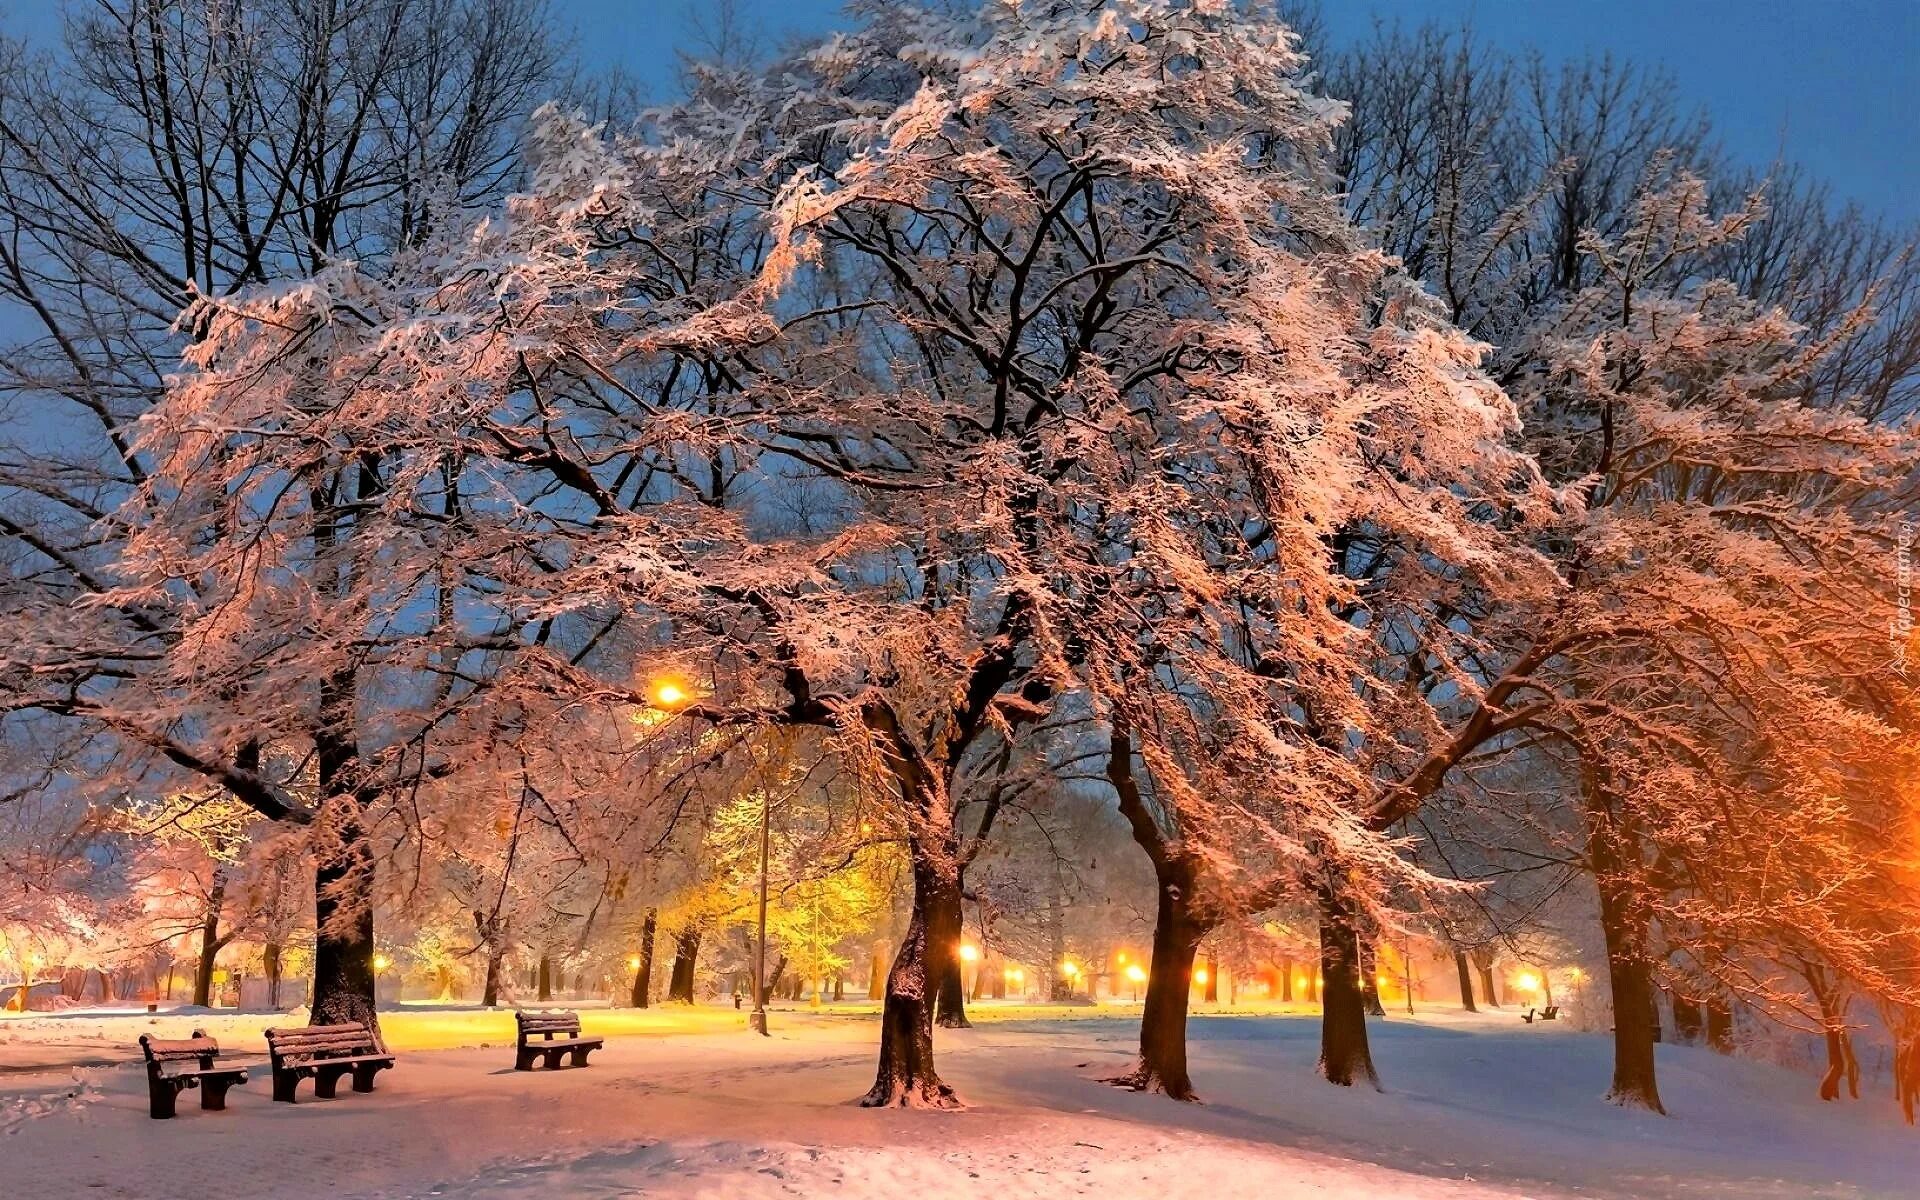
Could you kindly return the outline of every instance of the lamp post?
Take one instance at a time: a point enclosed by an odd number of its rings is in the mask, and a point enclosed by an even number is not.
[[[1071,959],[1062,963],[1059,970],[1066,983],[1066,999],[1070,1001],[1074,998],[1074,990],[1076,978],[1079,973],[1079,967]]]
[[[1146,980],[1146,973],[1137,963],[1127,967],[1126,976],[1133,985],[1132,993],[1134,1002],[1138,1002],[1140,998],[1140,984]]]

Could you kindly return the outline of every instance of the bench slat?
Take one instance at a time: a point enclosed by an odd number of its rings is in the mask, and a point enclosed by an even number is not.
[[[274,1039],[295,1040],[308,1037],[357,1034],[370,1036],[371,1031],[368,1026],[358,1023],[348,1023],[336,1025],[281,1028],[271,1028],[266,1031],[267,1036]]]
[[[196,1058],[209,1055],[216,1056],[220,1053],[217,1042],[209,1037],[184,1040],[147,1039],[143,1044],[149,1057],[156,1061]]]

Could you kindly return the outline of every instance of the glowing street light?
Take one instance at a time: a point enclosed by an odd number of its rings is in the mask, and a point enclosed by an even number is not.
[[[1133,997],[1135,1001],[1139,1001],[1139,985],[1146,980],[1148,974],[1137,964],[1127,966],[1125,974],[1129,981],[1133,983]]]
[[[390,957],[383,953],[376,953],[373,958],[372,965],[376,974],[386,971],[392,964]]]
[[[962,944],[959,951],[960,957],[964,962],[971,963],[975,962],[979,957],[979,952],[977,948],[970,944]]]
[[[1205,985],[1209,979],[1209,972],[1203,967],[1193,970],[1193,979],[1196,984]]]
[[[681,684],[672,678],[664,678],[655,682],[652,688],[652,696],[655,706],[666,709],[673,709],[685,703],[689,698],[689,694]]]
[[[1515,984],[1520,990],[1528,992],[1538,992],[1541,986],[1541,977],[1536,973],[1529,971],[1520,973],[1515,980]]]
[[[640,957],[636,954],[628,957],[627,962],[628,970],[638,972],[640,965]]]

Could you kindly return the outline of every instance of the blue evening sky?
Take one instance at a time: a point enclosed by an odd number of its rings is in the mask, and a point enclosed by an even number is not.
[[[1322,0],[1323,16],[1336,43],[1364,35],[1374,22],[1469,21],[1484,35],[1514,49],[1536,46],[1551,57],[1610,52],[1623,59],[1665,65],[1677,78],[1683,104],[1705,107],[1732,153],[1762,167],[1782,156],[1802,162],[1842,194],[1900,221],[1920,219],[1920,141],[1915,132],[1920,106],[1920,0]],[[654,84],[656,96],[669,90],[674,50],[682,43],[689,0],[551,0],[557,13],[575,24],[580,52],[591,62],[620,62]],[[841,0],[744,0],[772,35],[830,29],[839,17]]]
[[[1376,21],[1471,23],[1484,35],[1512,48],[1536,46],[1551,57],[1610,52],[1621,58],[1666,65],[1676,76],[1682,102],[1705,107],[1732,153],[1759,166],[1783,156],[1802,162],[1844,195],[1898,220],[1920,220],[1920,161],[1914,129],[1920,102],[1920,0],[1321,0],[1330,34],[1338,42],[1362,35]],[[688,45],[687,12],[706,0],[549,0],[558,19],[570,26],[580,53],[589,65],[621,64],[646,82],[653,98],[671,95],[675,51]],[[841,0],[742,0],[773,43],[784,34],[822,32],[840,20]],[[0,0],[0,27],[44,43],[58,27],[56,0]]]

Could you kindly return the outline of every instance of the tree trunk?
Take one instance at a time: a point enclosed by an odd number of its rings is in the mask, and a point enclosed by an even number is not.
[[[1694,1001],[1675,992],[1669,992],[1669,998],[1673,1016],[1675,1039],[1679,1044],[1693,1044],[1700,1040],[1704,1027],[1704,1019],[1701,1005]]]
[[[930,902],[942,909],[940,927],[954,929],[951,946],[929,945],[929,969],[934,972],[936,983],[935,1022],[944,1028],[971,1028],[965,1009],[966,997],[964,987],[960,946],[963,935],[963,878],[957,874],[951,888],[942,887]],[[979,996],[979,969],[976,968],[974,998]]]
[[[263,949],[264,969],[268,984],[268,1007],[278,1010],[281,1006],[282,962],[282,946],[276,942],[268,942]]]
[[[781,954],[777,959],[770,974],[764,984],[760,1002],[762,1007],[773,999],[781,985],[788,959],[785,954]]]
[[[219,936],[220,916],[226,889],[224,873],[216,870],[214,880],[201,926],[201,935],[194,980],[193,1005],[210,1008],[212,1001],[211,991],[217,955],[223,944]]]
[[[881,1039],[875,1084],[860,1102],[863,1107],[959,1107],[959,1101],[952,1088],[940,1079],[935,1068],[932,1035],[933,1006],[929,1002],[930,965],[927,958],[936,946],[956,955],[960,936],[958,904],[939,903],[939,899],[959,893],[950,834],[942,838],[942,844],[926,845],[927,838],[941,835],[923,831],[910,838],[914,884],[912,915],[888,977],[883,1007]],[[923,801],[923,812],[935,816],[945,808],[937,797]]]
[[[1385,1013],[1379,991],[1377,971],[1377,959],[1372,942],[1361,937],[1358,941],[1359,953],[1359,976],[1365,1014],[1384,1018]]]
[[[538,960],[537,971],[537,999],[541,1002],[546,1002],[552,999],[553,983],[553,973],[551,960],[548,955],[542,954]]]
[[[1730,1003],[1724,997],[1712,996],[1707,1000],[1705,1019],[1707,1045],[1717,1053],[1732,1054],[1733,1015]]]
[[[1280,961],[1281,981],[1281,1001],[1291,1003],[1294,999],[1294,963],[1290,957],[1282,957]]]
[[[1047,999],[1053,1003],[1070,999],[1071,983],[1062,970],[1066,957],[1064,922],[1064,903],[1060,891],[1057,872],[1048,902],[1047,923],[1049,944],[1048,987]]]
[[[669,989],[667,999],[691,1005],[695,1002],[695,985],[697,956],[702,938],[702,930],[696,925],[690,924],[679,930],[675,937],[675,955],[671,968]]]
[[[341,822],[340,845],[324,859],[316,872],[316,928],[311,1025],[325,1025],[358,1022],[379,1029],[375,1000],[373,881],[373,851],[355,814]]]
[[[832,998],[836,1003],[844,1000],[845,980],[843,975],[836,974],[833,981]]]
[[[1361,1078],[1378,1088],[1378,1076],[1371,1057],[1365,1018],[1365,1002],[1360,977],[1359,937],[1349,905],[1329,886],[1322,886],[1319,896],[1321,949],[1322,1035],[1319,1069],[1328,1082],[1350,1087]]]
[[[1219,970],[1217,953],[1210,950],[1207,959],[1207,979],[1204,989],[1203,1000],[1209,1004],[1218,1004],[1219,998]]]
[[[1490,949],[1483,947],[1473,950],[1470,957],[1479,976],[1482,996],[1489,1007],[1496,1008],[1500,1007],[1493,968],[1494,964],[1494,956]]]
[[[1474,996],[1471,970],[1466,954],[1456,948],[1453,953],[1458,976],[1459,986],[1463,1010],[1469,1012],[1477,1012]]]
[[[1657,1090],[1654,1049],[1658,1028],[1651,973],[1645,950],[1646,931],[1643,920],[1637,916],[1629,884],[1621,875],[1623,857],[1615,840],[1620,836],[1610,816],[1589,803],[1590,857],[1597,881],[1614,1017],[1614,1072],[1608,1099],[1617,1105],[1642,1107],[1665,1115]]]
[[[1161,866],[1151,964],[1141,1022],[1139,1062],[1132,1072],[1105,1082],[1137,1091],[1159,1091],[1176,1100],[1197,1100],[1189,1075],[1186,1050],[1186,1033],[1191,987],[1191,974],[1198,948],[1209,930],[1192,916],[1189,897],[1193,894],[1193,870],[1177,861]]]
[[[1841,1081],[1846,1081],[1850,1098],[1858,1099],[1858,1065],[1853,1051],[1850,1033],[1846,1025],[1846,999],[1842,996],[1840,987],[1829,980],[1824,969],[1816,965],[1808,965],[1804,969],[1820,1010],[1829,1066],[1820,1083],[1818,1094],[1822,1101],[1834,1101],[1839,1098]]]
[[[871,946],[868,994],[868,1000],[880,1000],[884,997],[886,976],[885,961],[885,941],[877,941]]]
[[[481,1006],[491,1008],[498,1006],[506,952],[506,929],[497,915],[491,917],[476,909],[472,914],[485,956],[485,968]]]
[[[641,942],[638,955],[639,963],[632,984],[630,1003],[633,1008],[648,1008],[650,1001],[650,984],[657,927],[657,908],[650,906],[644,919],[641,932]]]

